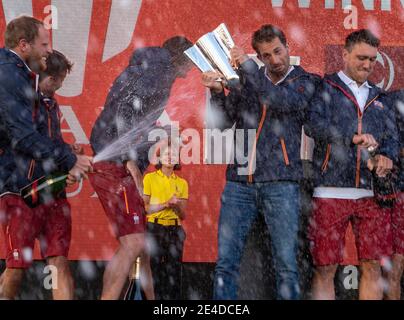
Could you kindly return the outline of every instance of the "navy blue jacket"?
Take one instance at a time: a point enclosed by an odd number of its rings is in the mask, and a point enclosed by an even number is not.
[[[371,189],[371,173],[367,167],[368,154],[366,150],[362,150],[352,143],[353,135],[360,133],[373,135],[379,145],[378,152],[394,161],[398,159],[398,148],[397,130],[392,102],[385,92],[373,85],[369,92],[368,101],[363,113],[361,111],[351,91],[339,77],[337,73],[325,76],[319,87],[310,105],[308,112],[308,119],[305,132],[315,140],[315,145],[313,158],[315,175],[315,186],[344,187],[353,187]]]
[[[40,118],[39,120],[38,131],[45,136],[48,137],[55,143],[62,146],[71,147],[65,143],[62,135],[60,123],[61,113],[59,105],[54,97],[47,97],[41,94],[40,97]]]
[[[149,163],[147,158],[148,154],[148,148],[151,144],[145,143],[146,136],[162,113],[167,102],[171,88],[175,80],[176,76],[174,68],[171,62],[171,56],[168,50],[158,47],[148,47],[135,50],[129,65],[117,78],[114,82],[110,90],[103,110],[97,119],[91,133],[90,142],[94,153],[97,154],[110,144],[129,131],[136,128],[140,125],[145,128],[142,146],[132,146],[135,152],[130,154],[117,154],[116,159],[108,159],[116,161],[124,161],[129,159],[136,160],[139,167],[142,172],[146,169]]]
[[[6,192],[17,192],[23,187],[42,175],[46,172],[50,172],[58,169],[67,173],[74,165],[77,158],[69,148],[55,143],[41,133],[41,123],[38,119],[40,116],[39,97],[34,87],[35,83],[32,74],[18,56],[6,49],[0,49],[0,194]]]
[[[398,172],[397,176],[398,180],[397,182],[398,190],[404,192],[404,160],[403,156],[404,144],[404,89],[399,91],[391,92],[390,94],[395,106],[397,126],[398,127],[400,146],[400,152],[401,152],[398,165]]]
[[[232,88],[227,96],[223,93],[217,94],[212,91],[211,105],[213,109],[224,114],[225,118],[221,129],[229,128],[236,122],[235,129],[244,129],[244,148],[237,143],[237,135],[235,135],[235,144],[237,149],[246,156],[248,152],[248,129],[256,130],[255,138],[257,142],[255,150],[250,147],[249,162],[245,163],[237,161],[236,151],[233,164],[228,164],[226,176],[228,181],[247,182],[292,181],[299,181],[304,177],[300,155],[301,137],[307,105],[314,93],[318,77],[305,71],[302,67],[297,67],[278,85],[274,85],[265,75],[265,67],[260,68],[253,60],[249,59],[241,65],[240,71],[241,81],[241,88]],[[255,172],[251,165],[254,156],[256,160]],[[241,174],[240,169],[250,169]]]
[[[47,97],[41,94],[40,97],[40,115],[38,121],[38,131],[44,136],[49,138],[56,144],[63,148],[71,148],[71,146],[64,141],[61,130],[60,122],[61,116],[61,112],[57,100],[53,97]],[[58,195],[60,197],[66,197],[66,193],[64,191]],[[51,172],[45,172],[46,175]]]

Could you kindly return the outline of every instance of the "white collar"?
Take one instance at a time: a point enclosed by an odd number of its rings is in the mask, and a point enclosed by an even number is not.
[[[35,76],[35,91],[38,91],[39,85],[39,74],[34,72],[30,68],[22,58],[14,51],[10,49],[9,50],[9,51],[16,55],[24,64],[30,73],[33,73]]]
[[[278,82],[274,84],[277,85],[284,81],[291,72],[295,69],[293,65],[291,66],[289,66],[289,68],[287,72],[283,78],[278,81]],[[273,83],[272,79],[270,77],[267,72],[267,67],[265,67],[265,74],[268,79]]]
[[[21,56],[14,51],[10,49],[8,50],[13,53],[18,57],[19,57],[19,58],[25,65],[30,72],[33,72],[29,66],[27,64],[21,57]]]
[[[342,70],[338,72],[338,75],[343,82],[349,87],[352,84],[356,84],[359,88],[363,87],[372,88],[372,87],[367,81],[362,84],[363,85],[358,86],[357,82],[352,79],[348,76],[342,71]]]

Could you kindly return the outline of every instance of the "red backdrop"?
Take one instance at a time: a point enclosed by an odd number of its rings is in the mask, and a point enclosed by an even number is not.
[[[4,32],[7,21],[22,13],[29,13],[50,23],[47,6],[53,5],[53,23],[52,37],[54,48],[62,51],[75,61],[75,67],[58,96],[64,115],[63,127],[65,139],[69,142],[78,142],[84,144],[89,154],[88,138],[93,124],[103,105],[111,83],[126,66],[133,50],[142,46],[161,45],[164,40],[175,35],[182,34],[194,41],[224,21],[237,43],[251,53],[250,40],[251,33],[265,23],[276,24],[284,30],[289,40],[291,55],[301,56],[301,65],[309,71],[321,74],[336,70],[340,65],[339,51],[346,35],[353,30],[344,28],[344,21],[350,23],[350,12],[345,13],[341,6],[350,1],[301,1],[295,0],[281,1],[259,0],[251,1],[177,0],[159,1],[155,0],[133,1],[90,0],[70,1],[35,0],[31,2],[0,1],[0,45],[4,44]],[[221,192],[224,185],[225,165],[192,164],[183,167],[181,175],[188,180],[190,188],[188,216],[184,224],[187,234],[184,256],[184,261],[201,262],[215,261],[217,252],[217,226]],[[403,1],[396,0],[388,1],[368,1],[354,1],[358,15],[358,28],[370,28],[381,37],[382,46],[374,81],[390,89],[404,87],[404,78],[401,74],[404,56],[402,29],[404,18]],[[105,215],[89,183],[85,181],[81,190],[70,199],[73,210],[73,236],[70,259],[106,260],[110,258],[116,246],[116,241],[112,236]],[[202,130],[204,126],[205,90],[200,84],[200,72],[194,68],[187,77],[176,81],[166,110],[171,119],[179,121],[182,128],[196,128],[202,138]],[[2,244],[0,254],[4,258],[4,249]],[[1,234],[0,241],[4,242]]]

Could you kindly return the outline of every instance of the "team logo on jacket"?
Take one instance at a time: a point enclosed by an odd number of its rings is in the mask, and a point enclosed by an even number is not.
[[[384,105],[382,104],[383,103],[377,100],[375,100],[373,104],[375,104],[373,105],[381,109],[384,109]]]

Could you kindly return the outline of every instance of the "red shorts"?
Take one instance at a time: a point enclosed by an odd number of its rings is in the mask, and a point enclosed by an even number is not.
[[[398,198],[395,206],[392,212],[392,222],[393,242],[393,247],[394,253],[400,254],[404,255],[404,192],[398,193]]]
[[[7,268],[27,268],[31,265],[33,257],[33,250],[35,242],[36,231],[35,214],[34,210],[30,209],[18,195],[6,195],[0,199],[0,220],[5,237],[6,247],[6,264]]]
[[[374,202],[373,198],[368,198],[356,200],[313,198],[313,211],[309,226],[309,236],[312,256],[315,265],[320,266],[340,264],[343,262],[343,253],[346,231],[349,223],[351,220],[359,260],[378,260],[392,254],[391,214],[389,210],[382,209]]]
[[[143,199],[139,194],[135,183],[131,175],[124,165],[117,163],[104,161],[97,163],[93,166],[95,173],[89,175],[90,182],[96,192],[108,218],[112,226],[116,239],[129,234],[140,233],[145,232],[145,212]]]
[[[71,210],[70,205],[66,199],[61,198],[50,204],[40,206],[34,209],[35,213],[35,219],[37,235],[40,245],[42,257],[45,258],[61,256],[67,257],[70,246],[72,229]]]
[[[19,196],[12,195],[8,195],[0,199],[0,212],[1,222],[5,236],[6,244],[6,263],[8,268],[28,268],[32,262],[32,255],[35,243],[35,238],[39,238],[41,249],[41,253],[43,258],[58,256],[68,256],[71,238],[71,221],[70,206],[66,199],[59,199],[52,203],[47,205],[42,205],[33,209],[29,208]]]

